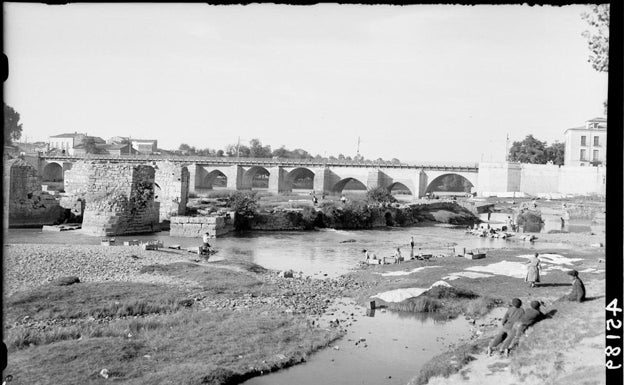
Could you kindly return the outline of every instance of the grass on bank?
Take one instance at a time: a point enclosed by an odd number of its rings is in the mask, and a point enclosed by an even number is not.
[[[604,297],[600,295],[594,297],[590,296],[588,301],[583,303],[571,302],[548,302],[543,312],[550,314],[550,318],[541,321],[528,329],[518,345],[510,354],[510,376],[505,381],[563,385],[571,383],[598,384],[604,383],[605,370],[604,365]],[[410,381],[409,385],[424,385],[433,377],[447,377],[458,372],[466,365],[475,359],[475,355],[485,351],[495,329],[484,337],[468,343],[460,345],[451,350],[433,358],[423,366],[418,376]],[[604,281],[594,281],[592,293],[604,293]],[[449,378],[449,384],[454,382]]]
[[[122,381],[127,384],[225,384],[236,383],[248,377],[304,361],[309,353],[325,346],[341,335],[337,329],[327,330],[310,327],[304,317],[288,317],[250,310],[238,312],[225,311],[213,312],[190,310],[156,317],[114,321],[103,327],[99,337],[85,337],[81,340],[71,340],[27,348],[11,352],[5,375],[11,374],[17,383],[66,384],[86,384],[99,383],[103,380],[98,373],[105,368],[109,371],[109,380]]]
[[[249,264],[242,262],[233,262],[230,261],[217,264],[218,267],[210,266],[187,262],[180,262],[164,265],[152,265],[144,266],[139,272],[163,275],[179,278],[196,282],[201,289],[209,294],[241,294],[254,293],[260,290],[263,283],[251,272],[261,272],[263,268],[257,268]]]
[[[4,318],[6,323],[10,324],[22,319],[27,316],[34,321],[49,319],[71,319],[89,317],[100,318],[118,316],[128,316],[174,312],[183,307],[188,306],[188,300],[187,293],[179,288],[153,284],[129,282],[108,282],[104,283],[80,283],[68,286],[45,285],[31,290],[16,293],[5,299],[4,310]]]
[[[500,304],[502,301],[486,296],[481,296],[468,290],[437,286],[417,297],[408,299],[398,303],[388,303],[387,307],[392,310],[408,312],[432,312],[441,313],[447,316],[455,317],[461,314],[473,317],[479,317],[485,315],[494,307]]]

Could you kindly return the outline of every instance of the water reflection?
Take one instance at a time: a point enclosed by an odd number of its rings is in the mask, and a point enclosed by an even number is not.
[[[451,254],[451,248],[455,243],[467,249],[510,248],[519,246],[502,239],[482,238],[467,234],[464,230],[432,226],[428,227],[421,226],[417,227],[353,231],[329,230],[302,232],[251,232],[214,239],[210,243],[218,251],[217,258],[238,258],[259,264],[267,268],[277,270],[291,269],[318,278],[338,276],[347,272],[356,266],[363,259],[362,249],[368,249],[379,257],[391,256],[396,247],[409,251],[409,237],[413,237],[416,244],[415,252],[439,254]],[[100,238],[84,235],[76,231],[58,232],[43,232],[39,229],[10,229],[6,243],[65,244],[81,244],[100,245]],[[169,237],[168,232],[115,237],[117,245],[123,245],[123,241],[136,240],[160,240],[167,246],[177,244],[183,248],[200,246],[201,240],[197,238]],[[535,243],[521,246],[539,249],[553,245]],[[355,240],[355,242],[342,243],[346,240]]]

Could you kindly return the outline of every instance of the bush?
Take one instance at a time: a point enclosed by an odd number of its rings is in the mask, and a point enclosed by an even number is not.
[[[380,187],[376,187],[366,192],[366,197],[369,202],[374,203],[394,203],[398,201],[386,188]]]
[[[228,204],[236,214],[234,224],[236,230],[250,229],[250,221],[257,214],[258,210],[257,198],[255,192],[244,192],[236,191],[229,196]]]

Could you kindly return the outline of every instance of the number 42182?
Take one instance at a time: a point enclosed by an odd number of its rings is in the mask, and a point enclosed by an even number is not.
[[[606,327],[607,331],[611,331],[614,329],[620,329],[622,326],[622,322],[617,319],[606,319]],[[617,347],[607,346],[605,349],[605,355],[608,357],[618,357],[621,353],[621,348]],[[622,311],[622,309],[617,307],[617,299],[614,299],[606,306],[606,310],[612,312],[614,318],[617,317],[617,313]],[[606,362],[606,369],[618,369],[622,367],[622,364],[614,365],[613,360],[609,359]],[[616,334],[607,334],[606,337],[608,339],[621,339],[621,336]]]

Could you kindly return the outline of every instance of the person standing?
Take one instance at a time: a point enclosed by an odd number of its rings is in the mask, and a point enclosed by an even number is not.
[[[410,245],[413,253],[413,251],[415,245],[413,237],[414,236],[410,237]]]
[[[529,282],[531,287],[535,287],[535,283],[540,281],[540,270],[541,266],[540,263],[539,254],[535,253],[534,257],[530,257],[527,263],[527,274],[525,278],[525,282]]]
[[[396,252],[395,250],[394,256],[396,259],[396,263],[401,263],[401,262],[403,259],[401,252],[399,247],[397,247]]]
[[[517,298],[513,298],[509,307],[502,320],[502,327],[492,339],[489,344],[487,350],[487,354],[489,357],[492,353],[492,350],[498,346],[502,342],[512,333],[512,328],[515,323],[519,321],[524,314],[524,310],[522,308],[522,301]]]

